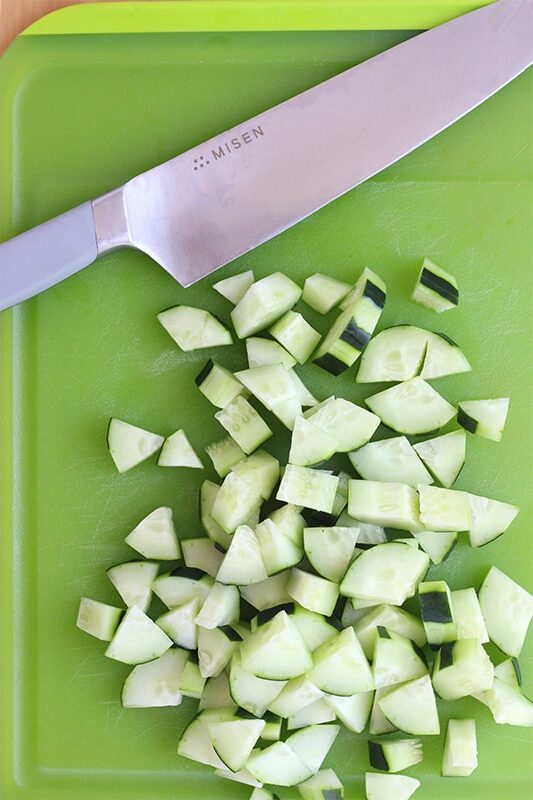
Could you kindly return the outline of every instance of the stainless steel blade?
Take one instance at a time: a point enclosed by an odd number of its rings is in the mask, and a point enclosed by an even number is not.
[[[533,0],[501,0],[420,35],[334,77],[143,174],[93,204],[99,251],[122,245],[135,246],[149,254],[185,287],[287,228],[407,154],[480,104],[529,66],[533,60]]]

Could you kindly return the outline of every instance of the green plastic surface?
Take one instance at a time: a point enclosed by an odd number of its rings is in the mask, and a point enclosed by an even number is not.
[[[280,268],[299,281],[318,269],[352,281],[366,264],[386,278],[390,295],[381,326],[407,320],[446,332],[459,341],[474,366],[474,373],[434,382],[450,400],[511,395],[509,422],[501,445],[469,436],[467,462],[456,486],[519,504],[523,510],[506,536],[475,552],[462,541],[443,566],[431,569],[431,577],[447,576],[452,589],[478,585],[493,562],[527,587],[531,570],[531,241],[528,228],[532,199],[531,107],[533,75],[524,75],[465,119],[393,167],[285,233],[186,291],[142,254],[131,251],[116,252],[48,292],[0,316],[2,336],[2,557],[0,561],[0,596],[2,602],[0,796],[6,800],[216,800],[248,798],[251,789],[224,781],[175,753],[179,735],[196,708],[191,699],[175,710],[121,710],[119,695],[128,667],[103,658],[104,645],[73,627],[80,594],[116,604],[119,600],[103,569],[135,555],[122,540],[142,516],[160,504],[172,505],[181,537],[201,534],[195,503],[201,472],[157,468],[153,459],[124,475],[117,474],[104,445],[108,417],[112,414],[165,434],[183,426],[197,450],[224,434],[213,418],[214,409],[192,383],[210,352],[182,354],[154,318],[159,310],[181,301],[203,305],[228,320],[230,305],[209,288],[215,280],[250,267],[259,276]],[[25,36],[12,45],[1,64],[3,169],[0,202],[4,238],[116,186],[134,174],[405,38],[408,33],[330,32]],[[486,708],[469,700],[439,704],[442,714],[478,719],[479,768],[469,780],[439,778],[442,737],[427,737],[424,762],[409,772],[423,780],[416,800],[526,800],[531,791],[530,736],[526,729],[494,725]],[[460,282],[460,308],[439,317],[407,301],[424,254],[453,272]],[[345,780],[347,800],[364,797],[362,773],[368,768],[366,737],[342,732],[327,762]],[[335,391],[358,400],[376,389],[356,387],[352,371],[335,380],[312,365],[299,370],[320,399]],[[244,364],[244,345],[220,353],[220,361],[233,369]],[[520,659],[530,694],[533,640],[530,636]],[[306,317],[323,331],[329,322],[301,305]]]

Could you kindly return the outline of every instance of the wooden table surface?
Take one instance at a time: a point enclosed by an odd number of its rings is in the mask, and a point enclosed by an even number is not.
[[[65,6],[85,2],[90,2],[95,0],[0,0],[0,55],[19,32],[44,15],[52,11]],[[109,0],[114,3],[122,0]]]

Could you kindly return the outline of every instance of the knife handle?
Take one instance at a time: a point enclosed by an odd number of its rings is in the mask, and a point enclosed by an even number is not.
[[[92,205],[89,201],[0,244],[0,310],[7,308],[28,298],[59,282],[92,263],[97,258],[97,245]]]

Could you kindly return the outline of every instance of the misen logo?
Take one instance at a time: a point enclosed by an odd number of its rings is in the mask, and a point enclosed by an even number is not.
[[[236,136],[221,144],[215,149],[211,149],[209,159],[202,155],[193,159],[193,170],[197,171],[205,166],[209,165],[213,162],[225,158],[245,146],[251,144],[265,135],[262,126],[258,125],[250,130],[244,131]]]

